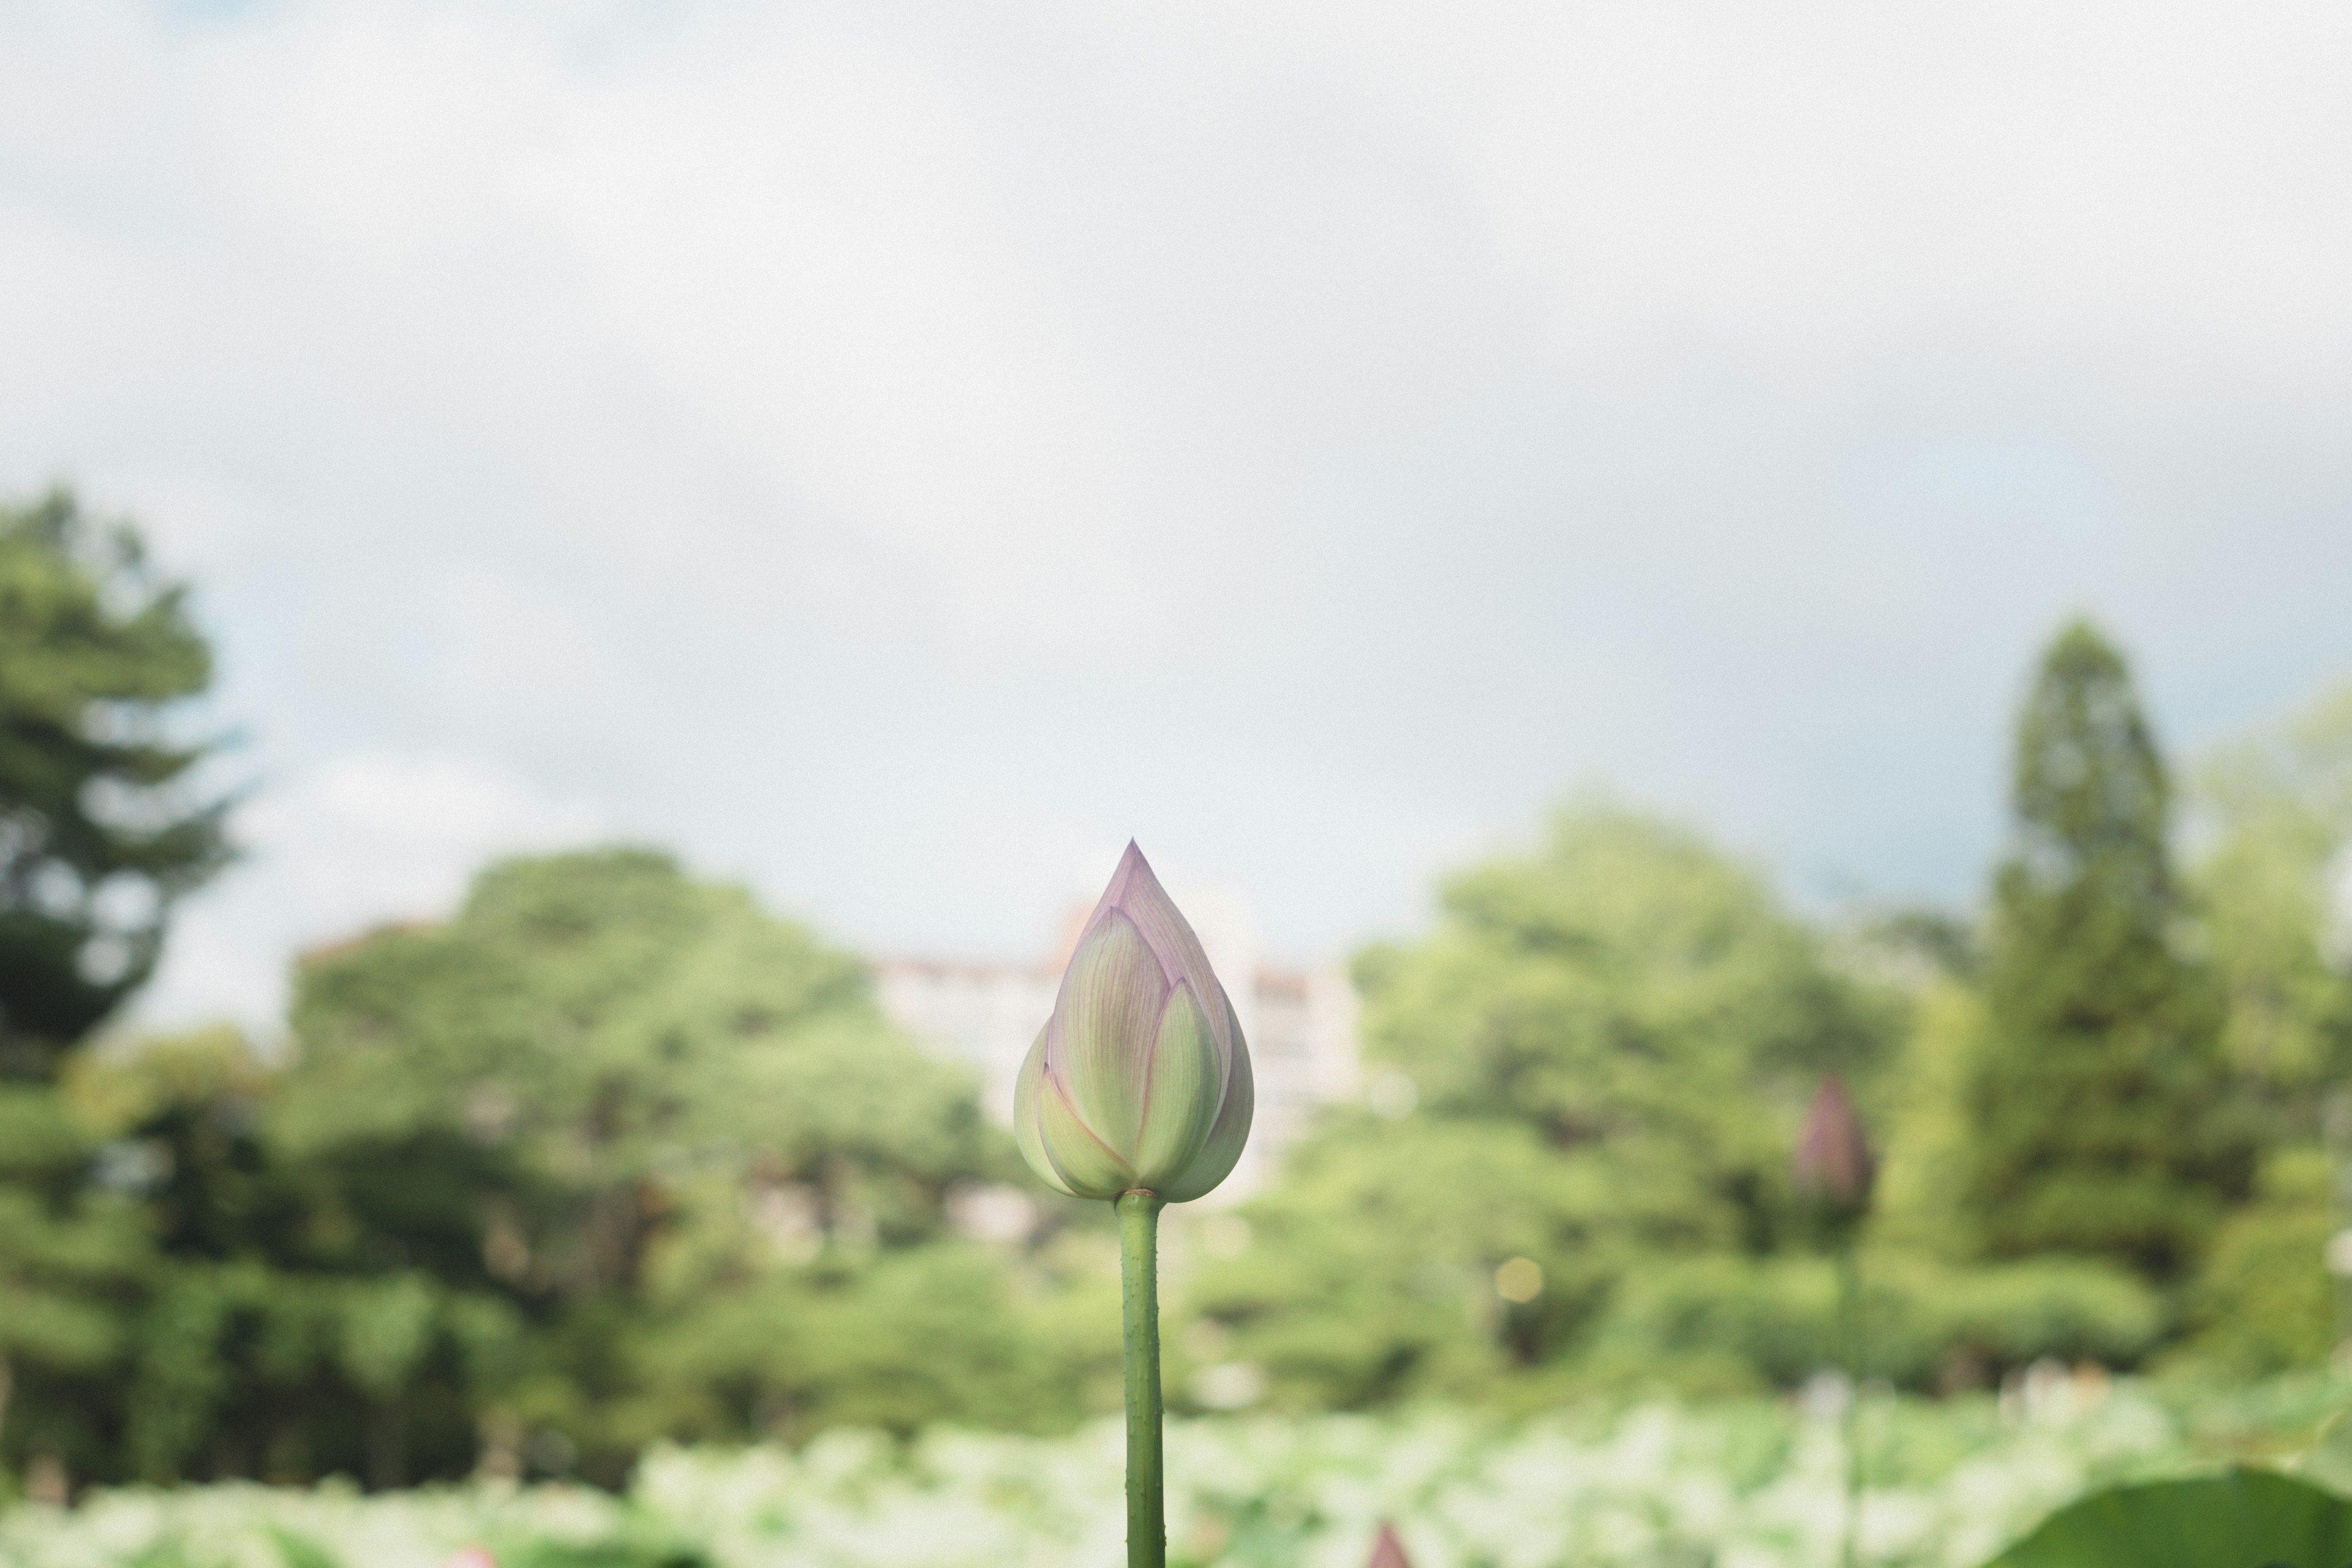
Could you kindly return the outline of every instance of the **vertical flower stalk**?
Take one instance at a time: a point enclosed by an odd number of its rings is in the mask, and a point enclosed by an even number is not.
[[[1194,933],[1131,841],[1073,951],[1053,1011],[1015,1080],[1014,1131],[1025,1161],[1044,1182],[1068,1195],[1113,1202],[1120,1230],[1127,1432],[1129,1568],[1164,1568],[1165,1546],[1156,1244],[1159,1214],[1165,1205],[1203,1196],[1230,1174],[1246,1141],[1254,1109],[1254,1086],[1246,1047],[1228,998]]]
[[[1158,1320],[1156,1241],[1160,1199],[1147,1191],[1123,1193],[1116,1201],[1121,1244],[1121,1293],[1126,1421],[1129,1560],[1131,1568],[1161,1568],[1165,1559],[1161,1386]]]
[[[1864,1480],[1860,1436],[1861,1390],[1864,1366],[1861,1268],[1855,1246],[1856,1233],[1868,1212],[1877,1163],[1858,1115],[1842,1081],[1833,1075],[1822,1079],[1811,1101],[1791,1164],[1798,1198],[1832,1247],[1837,1268],[1839,1356],[1850,1385],[1842,1434],[1847,1462],[1840,1562],[1843,1568],[1855,1568]]]
[[[1840,1568],[1856,1568],[1865,1481],[1861,1430],[1862,1395],[1864,1357],[1860,1267],[1851,1237],[1839,1247],[1837,1254],[1838,1314],[1841,1351],[1850,1392],[1843,1417],[1842,1438],[1846,1458]]]

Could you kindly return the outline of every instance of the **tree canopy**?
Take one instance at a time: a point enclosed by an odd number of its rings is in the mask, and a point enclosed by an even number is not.
[[[2192,801],[2210,845],[2193,879],[2228,1004],[2225,1051],[2291,1133],[2315,1131],[2325,1092],[2352,1068],[2352,985],[2345,970],[2352,953],[2352,687],[2347,685],[2288,719],[2221,748],[2195,775]]]
[[[454,920],[430,928],[386,931],[301,964],[291,1017],[300,1054],[276,1095],[271,1125],[286,1152],[333,1173],[340,1199],[368,1233],[404,1239],[404,1260],[499,1296],[538,1327],[528,1364],[482,1394],[524,1423],[564,1432],[586,1451],[621,1455],[686,1421],[698,1431],[741,1433],[784,1418],[793,1401],[771,1384],[843,1385],[840,1353],[822,1377],[793,1362],[825,1297],[862,1297],[861,1281],[904,1251],[942,1242],[947,1189],[1007,1168],[1003,1136],[982,1123],[968,1074],[923,1055],[881,1019],[858,962],[760,910],[741,889],[695,882],[656,851],[620,848],[509,861],[485,871]],[[938,1362],[944,1350],[894,1341],[895,1353]],[[748,1292],[775,1308],[763,1324],[744,1307]],[[866,1317],[866,1334],[885,1333],[887,1320]],[[919,1399],[898,1414],[935,1414]]]
[[[1790,1141],[1816,1073],[1834,1068],[1866,1081],[1894,1044],[1901,1016],[1895,999],[1834,967],[1818,937],[1781,908],[1761,878],[1683,827],[1603,805],[1563,811],[1538,851],[1473,867],[1446,884],[1438,928],[1420,943],[1368,952],[1359,963],[1367,1068],[1410,1083],[1417,1109],[1396,1126],[1370,1112],[1343,1120],[1297,1154],[1285,1184],[1249,1211],[1268,1245],[1211,1278],[1202,1306],[1241,1327],[1307,1396],[1355,1403],[1415,1388],[1463,1387],[1498,1366],[1548,1364],[1578,1349],[1638,1260],[1715,1250],[1769,1253],[1791,1233],[1786,1167]],[[1535,1264],[1541,1288],[1517,1302],[1497,1294],[1496,1270],[1516,1257]]]
[[[730,887],[696,881],[659,852],[625,847],[506,861],[487,869],[448,921],[381,931],[302,960],[296,976],[290,1059],[273,1066],[226,1030],[77,1062],[66,1086],[78,1117],[11,1149],[26,1177],[116,1223],[75,1251],[26,1249],[0,1267],[15,1338],[48,1358],[21,1379],[8,1445],[64,1458],[79,1476],[310,1478],[341,1470],[383,1484],[477,1470],[622,1476],[640,1447],[661,1437],[790,1436],[844,1420],[908,1428],[944,1416],[1047,1426],[1084,1412],[1090,1341],[1053,1350],[1037,1326],[1072,1279],[1050,1256],[965,1239],[947,1221],[952,1196],[1015,1168],[1009,1136],[983,1122],[969,1074],[922,1053],[879,1016],[860,964]],[[76,1314],[76,1302],[108,1290],[112,1310]]]

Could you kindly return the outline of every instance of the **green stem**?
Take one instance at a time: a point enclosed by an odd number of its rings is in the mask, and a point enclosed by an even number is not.
[[[1162,1470],[1162,1414],[1157,1291],[1156,1231],[1162,1201],[1150,1192],[1130,1191],[1115,1200],[1120,1230],[1127,1452],[1128,1558],[1129,1568],[1164,1568],[1166,1554]]]
[[[1854,1244],[1850,1237],[1838,1247],[1838,1299],[1842,1354],[1849,1382],[1849,1398],[1843,1418],[1843,1444],[1847,1463],[1841,1562],[1844,1568],[1855,1568],[1864,1479],[1860,1429],[1864,1366],[1863,1326],[1860,1270]]]

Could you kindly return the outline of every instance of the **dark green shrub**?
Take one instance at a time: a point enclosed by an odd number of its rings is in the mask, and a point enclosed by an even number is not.
[[[1907,1388],[1933,1388],[1963,1365],[1988,1376],[2043,1357],[2134,1365],[2154,1348],[2167,1326],[2162,1300],[2119,1268],[2096,1263],[2055,1261],[1963,1268],[1911,1257],[1880,1256],[1864,1260],[1864,1363],[1867,1373]],[[1591,1349],[1595,1369],[1649,1366],[1663,1370],[1670,1382],[1696,1391],[1760,1385],[1790,1387],[1835,1362],[1835,1285],[1828,1260],[1811,1258],[1758,1260],[1712,1257],[1657,1264],[1639,1271],[1614,1301]]]

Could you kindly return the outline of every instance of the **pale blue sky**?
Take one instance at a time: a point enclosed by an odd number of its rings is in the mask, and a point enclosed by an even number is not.
[[[63,479],[145,521],[167,560],[193,575],[225,655],[220,711],[248,731],[250,861],[192,910],[152,1012],[267,1014],[289,947],[445,904],[484,854],[618,833],[667,843],[853,942],[960,953],[1032,952],[1134,834],[1172,876],[1245,888],[1277,950],[1311,958],[1419,921],[1436,870],[1530,833],[1546,802],[1591,782],[1704,820],[1804,896],[1974,898],[1998,836],[2002,732],[2034,646],[2071,609],[2097,614],[2134,652],[2167,739],[2185,749],[2274,714],[2352,671],[2352,19],[2334,5],[1195,4],[145,5],[30,0],[0,11],[0,490]]]

